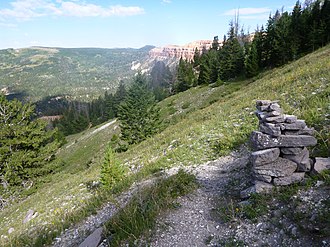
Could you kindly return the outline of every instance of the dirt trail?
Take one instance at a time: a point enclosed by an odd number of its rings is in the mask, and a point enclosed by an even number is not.
[[[143,237],[135,242],[135,246],[173,247],[199,246],[282,246],[303,247],[315,246],[330,247],[330,238],[319,239],[300,230],[296,222],[291,221],[284,212],[294,211],[296,206],[276,204],[275,210],[271,211],[254,221],[248,220],[237,216],[237,201],[239,201],[239,192],[251,185],[251,169],[249,165],[249,152],[244,148],[237,152],[233,152],[231,155],[197,166],[183,168],[196,175],[197,180],[200,185],[198,189],[192,193],[178,199],[176,203],[178,207],[159,216],[156,227],[148,238]],[[133,187],[127,192],[118,197],[118,201],[116,205],[109,203],[102,208],[96,215],[91,216],[84,221],[64,232],[55,242],[54,246],[77,246],[84,241],[88,235],[112,217],[119,209],[127,203],[136,190],[140,189],[143,185],[153,183],[152,179]],[[316,188],[299,192],[296,197],[304,201],[308,196],[308,200],[317,202],[327,199],[330,187],[317,188],[319,193],[315,193]],[[180,168],[172,168],[165,172],[169,175],[175,174]],[[222,212],[223,208],[231,219],[225,223]],[[109,246],[104,241],[100,246]]]

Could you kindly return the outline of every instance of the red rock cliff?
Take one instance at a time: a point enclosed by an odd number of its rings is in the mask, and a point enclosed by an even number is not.
[[[196,48],[201,52],[204,46],[208,50],[211,46],[213,41],[211,40],[200,40],[198,41],[192,42],[186,45],[181,46],[175,45],[170,45],[162,47],[157,47],[153,49],[149,52],[150,57],[155,58],[163,57],[164,58],[178,58],[182,57],[184,59],[188,60],[192,60],[194,55],[195,50]]]

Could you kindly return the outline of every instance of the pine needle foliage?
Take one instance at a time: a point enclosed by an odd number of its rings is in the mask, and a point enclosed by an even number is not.
[[[103,186],[107,189],[111,189],[115,184],[123,179],[125,173],[125,169],[117,158],[115,153],[112,148],[111,145],[108,145],[105,155],[104,160],[101,167],[101,177],[100,179]]]
[[[134,79],[132,86],[128,89],[127,95],[124,101],[120,104],[118,116],[121,122],[120,124],[121,132],[121,139],[129,144],[133,144],[138,143],[153,135],[158,132],[161,122],[159,116],[159,108],[155,99],[154,95],[148,86],[146,78],[140,72]]]
[[[46,122],[42,120],[32,120],[34,112],[34,107],[30,104],[23,104],[17,100],[9,101],[6,99],[4,95],[0,95],[0,176],[0,180],[3,186],[6,187],[10,185],[20,185],[24,180],[28,180],[38,176],[43,175],[44,170],[42,169],[45,164],[55,157],[55,152],[60,144],[55,140],[56,130],[52,131],[46,131]]]

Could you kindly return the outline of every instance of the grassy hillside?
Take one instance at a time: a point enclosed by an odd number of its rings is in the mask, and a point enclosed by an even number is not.
[[[0,50],[0,89],[9,88],[10,92],[17,93],[28,96],[34,101],[46,96],[51,96],[61,94],[67,94],[79,98],[86,99],[98,96],[107,89],[112,90],[116,87],[120,79],[124,79],[133,75],[136,71],[131,70],[132,62],[139,63],[143,63],[148,57],[148,53],[152,46],[139,49],[112,49],[90,48],[50,48],[38,47],[19,49],[10,49]]]
[[[122,184],[118,184],[115,192],[120,192],[135,181],[140,180],[155,172],[169,167],[185,165],[196,165],[228,153],[242,143],[246,142],[252,130],[257,128],[257,120],[253,113],[256,99],[280,100],[281,105],[287,114],[294,114],[307,121],[308,125],[316,129],[319,143],[314,149],[314,154],[325,156],[329,155],[330,123],[330,45],[320,50],[286,66],[261,74],[258,78],[239,82],[229,82],[219,87],[198,87],[166,99],[160,103],[165,126],[164,130],[158,135],[130,148],[127,152],[119,154],[118,158],[129,167],[131,172]],[[38,235],[40,243],[49,241],[71,223],[77,221],[88,214],[105,200],[104,195],[89,191],[86,185],[99,179],[100,164],[105,144],[109,141],[114,132],[116,122],[109,127],[93,133],[96,129],[91,129],[81,134],[69,137],[69,143],[58,152],[58,160],[62,165],[58,173],[45,178],[46,183],[37,189],[38,193],[32,194],[23,201],[15,204],[0,212],[0,243],[4,245],[10,242],[14,245],[31,244]],[[30,208],[39,214],[28,223],[22,224],[24,217]],[[7,234],[10,228],[14,229],[13,233]]]

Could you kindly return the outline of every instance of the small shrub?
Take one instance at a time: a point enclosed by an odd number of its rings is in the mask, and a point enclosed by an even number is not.
[[[105,154],[104,161],[102,164],[101,171],[101,179],[100,177],[101,182],[106,189],[111,189],[115,184],[123,179],[125,173],[125,169],[124,168],[116,157],[111,145],[108,145],[107,149]]]
[[[185,102],[184,104],[183,102],[182,109],[185,109],[189,108],[190,104],[189,102]]]
[[[268,210],[267,205],[268,201],[270,200],[269,195],[263,194],[252,194],[252,195],[249,200],[250,204],[249,204],[242,206],[241,210],[242,210],[244,217],[246,217],[248,219],[255,221],[258,217],[263,215],[267,213]]]

